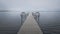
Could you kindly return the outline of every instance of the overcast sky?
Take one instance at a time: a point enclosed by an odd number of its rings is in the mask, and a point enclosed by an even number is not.
[[[14,10],[26,11],[30,11],[33,10],[33,11],[37,10],[42,11],[54,11],[58,10],[59,12],[60,8],[60,0],[0,0],[0,9],[3,9]]]

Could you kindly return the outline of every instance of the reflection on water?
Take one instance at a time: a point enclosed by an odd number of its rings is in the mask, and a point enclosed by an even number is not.
[[[22,14],[19,12],[6,12],[2,11],[4,12],[0,12],[0,33],[2,34],[6,34],[4,33],[9,34],[16,34],[19,29],[20,29],[21,25],[26,18],[24,17],[27,17],[28,14]],[[22,15],[22,16],[21,17],[21,15]],[[22,21],[22,19],[23,19],[23,20]]]
[[[60,33],[60,15],[59,17],[60,13],[58,12],[41,12],[35,13],[37,12],[33,13],[32,13],[36,21],[38,21],[38,23],[44,33],[45,34],[52,34],[50,33],[55,34]],[[39,18],[39,16],[40,16],[40,17]]]
[[[59,33],[60,34],[60,12],[56,12],[58,11],[54,12],[53,11],[51,12],[40,12],[39,23],[40,26],[43,32],[49,34],[58,34]],[[21,16],[21,13],[17,11],[18,12],[0,12],[0,33],[4,33],[3,32],[7,34],[7,32],[8,30],[8,33],[15,34],[16,34],[19,29],[21,25],[21,18],[20,14]],[[23,20],[25,17],[22,18]]]
[[[20,16],[21,16],[21,26],[23,24],[26,19],[28,15],[28,13],[22,12]]]
[[[40,13],[38,12],[34,12],[36,13],[32,12],[32,16],[33,15],[35,20],[39,23],[39,21]]]

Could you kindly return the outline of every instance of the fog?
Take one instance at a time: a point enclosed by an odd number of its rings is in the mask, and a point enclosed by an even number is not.
[[[60,11],[59,8],[60,10],[60,0],[0,0],[0,9],[3,10],[11,10],[24,11],[37,11],[35,10],[44,11]]]

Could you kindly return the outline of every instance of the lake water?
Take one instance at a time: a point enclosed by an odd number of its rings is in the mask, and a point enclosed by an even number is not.
[[[6,12],[8,11],[3,12],[5,11],[2,12],[1,10],[0,15],[0,34],[16,34],[20,28],[21,26],[21,15],[20,17],[21,12],[17,11],[13,11],[9,12],[10,11]],[[43,11],[40,12],[39,25],[44,33],[45,34],[60,34],[60,11],[44,11],[42,12]]]

